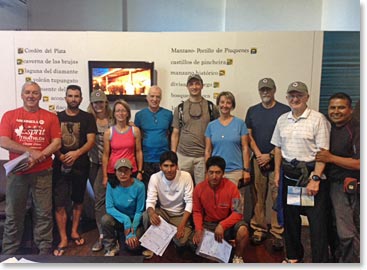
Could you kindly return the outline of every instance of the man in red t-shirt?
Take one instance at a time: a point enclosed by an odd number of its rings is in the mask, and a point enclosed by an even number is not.
[[[196,186],[194,190],[193,199],[193,218],[195,226],[195,233],[193,239],[194,244],[199,245],[203,238],[204,228],[214,232],[215,241],[222,242],[223,239],[228,240],[235,238],[236,245],[235,254],[233,259],[233,263],[243,263],[244,250],[249,241],[249,235],[248,226],[243,219],[243,202],[241,199],[239,191],[235,184],[226,178],[223,178],[226,164],[224,159],[218,156],[212,156],[206,161],[207,179]]]
[[[49,254],[51,250],[53,241],[52,232],[53,228],[52,211],[52,154],[61,147],[61,132],[59,122],[56,115],[39,107],[39,102],[42,96],[40,86],[34,82],[26,82],[22,88],[21,97],[23,101],[23,107],[13,110],[7,112],[3,115],[0,126],[0,143],[1,147],[9,151],[10,161],[26,152],[30,154],[27,167],[20,172],[13,173],[9,173],[7,177],[6,198],[6,217],[4,229],[2,248],[3,254],[15,254],[19,248],[22,239],[26,205],[29,193],[31,194],[32,204],[34,208],[32,219],[34,232],[34,241],[37,246],[40,254]]]

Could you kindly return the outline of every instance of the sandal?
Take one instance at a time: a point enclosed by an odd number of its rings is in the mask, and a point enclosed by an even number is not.
[[[59,247],[59,246],[53,251],[53,255],[56,256],[63,256],[66,251],[67,247]]]
[[[73,237],[71,238],[74,242],[76,246],[81,246],[85,244],[85,239],[83,237],[79,236],[80,237],[73,238]]]

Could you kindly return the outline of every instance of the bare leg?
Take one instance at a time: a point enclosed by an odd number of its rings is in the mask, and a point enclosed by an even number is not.
[[[82,212],[83,206],[82,204],[74,204],[73,207],[73,214],[72,225],[71,236],[73,239],[77,239],[81,237],[80,236],[78,232],[78,229]],[[84,239],[80,239],[80,240],[74,240],[77,245],[83,245],[84,243]],[[78,243],[76,242],[78,241]]]
[[[238,229],[237,233],[235,241],[236,241],[236,246],[235,255],[239,257],[243,257],[245,253],[245,249],[249,242],[249,232],[247,227],[246,226],[242,226]]]
[[[65,207],[57,207],[56,210],[55,215],[58,228],[58,230],[60,237],[60,242],[58,245],[58,247],[67,247],[68,243],[68,240],[66,230],[67,216]]]

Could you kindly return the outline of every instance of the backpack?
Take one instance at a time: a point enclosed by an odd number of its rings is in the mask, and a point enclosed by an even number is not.
[[[183,117],[184,105],[184,101],[182,101],[178,106],[179,122],[179,126],[180,130],[182,128],[184,123],[183,122]],[[210,116],[210,121],[212,121],[216,119],[216,118],[213,111],[214,105],[212,101],[207,100],[209,114]]]

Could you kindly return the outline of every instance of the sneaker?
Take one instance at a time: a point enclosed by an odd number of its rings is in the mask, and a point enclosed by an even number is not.
[[[279,238],[274,238],[272,241],[272,247],[274,251],[279,251],[283,250],[284,246],[283,239]]]
[[[103,240],[103,238],[99,238],[95,243],[92,248],[92,251],[95,252],[101,251],[103,248],[104,247],[102,242]]]
[[[119,253],[120,249],[118,242],[116,242],[116,244],[114,246],[107,250],[106,251],[104,256],[115,256]]]
[[[232,262],[233,263],[239,264],[244,263],[243,258],[238,256],[234,255]]]
[[[259,245],[264,241],[267,239],[265,238],[267,237],[256,234],[253,234],[250,240],[252,241],[250,242],[254,245]]]
[[[146,259],[151,259],[152,258],[154,254],[153,251],[149,250],[146,250],[142,252],[142,254],[145,258]]]

